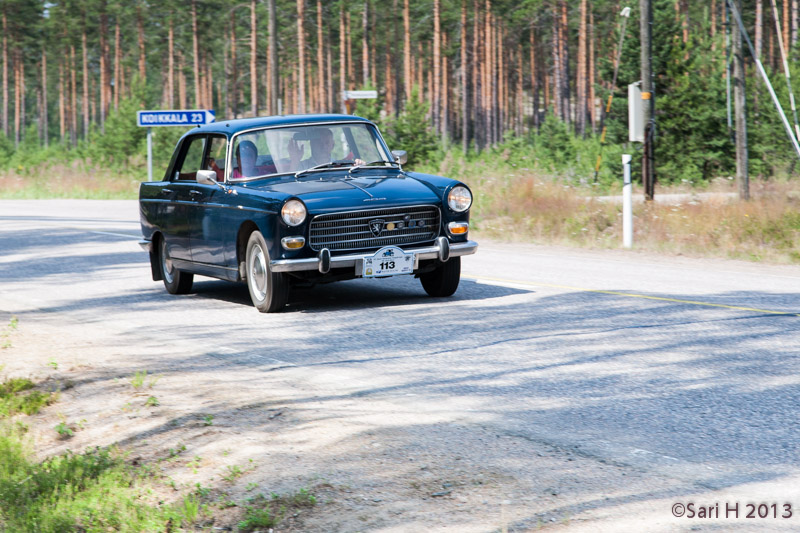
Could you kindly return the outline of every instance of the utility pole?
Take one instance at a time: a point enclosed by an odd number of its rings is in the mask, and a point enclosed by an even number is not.
[[[652,201],[654,197],[655,173],[654,149],[655,131],[655,100],[653,96],[652,69],[652,0],[640,0],[641,65],[642,87],[643,113],[646,122],[645,126],[642,169],[643,173],[642,179],[644,187],[645,200]]]
[[[749,191],[748,160],[746,113],[745,74],[742,32],[733,30],[732,39],[733,70],[734,92],[735,126],[736,172],[736,176],[740,199],[748,200],[750,196]],[[736,0],[736,9],[740,9],[740,0]]]

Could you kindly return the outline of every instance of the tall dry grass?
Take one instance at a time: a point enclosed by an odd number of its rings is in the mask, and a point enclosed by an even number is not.
[[[711,256],[784,263],[800,263],[800,181],[759,181],[751,184],[751,201],[742,201],[730,193],[734,187],[726,180],[719,181],[707,190],[700,191],[682,186],[656,188],[656,202],[637,201],[634,206],[634,248],[642,250],[698,256]],[[617,198],[591,196],[591,188],[566,184],[546,177],[527,174],[513,177],[484,176],[471,183],[475,198],[472,215],[473,227],[479,235],[505,240],[567,245],[595,248],[621,248],[622,234],[622,207]],[[681,196],[664,201],[665,196],[677,193]],[[633,193],[640,199],[642,194],[640,189]]]
[[[13,199],[58,198],[116,199],[137,199],[139,183],[142,179],[129,173],[100,168],[94,168],[90,165],[76,161],[71,164],[53,164],[33,170],[11,170],[0,173],[0,198]]]

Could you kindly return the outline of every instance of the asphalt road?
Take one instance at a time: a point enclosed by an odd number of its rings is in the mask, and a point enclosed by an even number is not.
[[[138,338],[168,346],[186,346],[218,357],[226,364],[246,365],[312,383],[317,393],[436,406],[457,416],[599,460],[682,480],[694,487],[714,489],[793,479],[800,475],[800,273],[799,267],[662,257],[621,251],[599,252],[482,242],[477,255],[462,258],[462,284],[453,299],[429,299],[415,279],[358,280],[293,291],[285,313],[266,315],[252,309],[245,286],[196,277],[194,294],[174,297],[150,279],[147,257],[137,244],[140,236],[136,201],[0,201],[0,317],[11,313],[57,320],[73,331],[98,323],[133,342]],[[800,501],[800,489],[785,496]]]

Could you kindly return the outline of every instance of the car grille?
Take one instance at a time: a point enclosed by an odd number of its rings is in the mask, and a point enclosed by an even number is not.
[[[375,248],[392,245],[409,245],[433,240],[438,236],[440,225],[440,210],[434,206],[417,206],[413,207],[391,208],[319,215],[311,221],[310,228],[309,245],[314,250],[325,248],[334,251],[357,250]],[[376,237],[370,227],[370,222],[384,220],[383,229]],[[392,223],[395,229],[387,229]]]

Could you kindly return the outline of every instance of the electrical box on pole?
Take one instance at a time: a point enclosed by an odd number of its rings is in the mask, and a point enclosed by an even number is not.
[[[644,108],[641,95],[641,81],[628,85],[628,113],[629,135],[629,141],[643,143],[645,139],[645,125]]]

